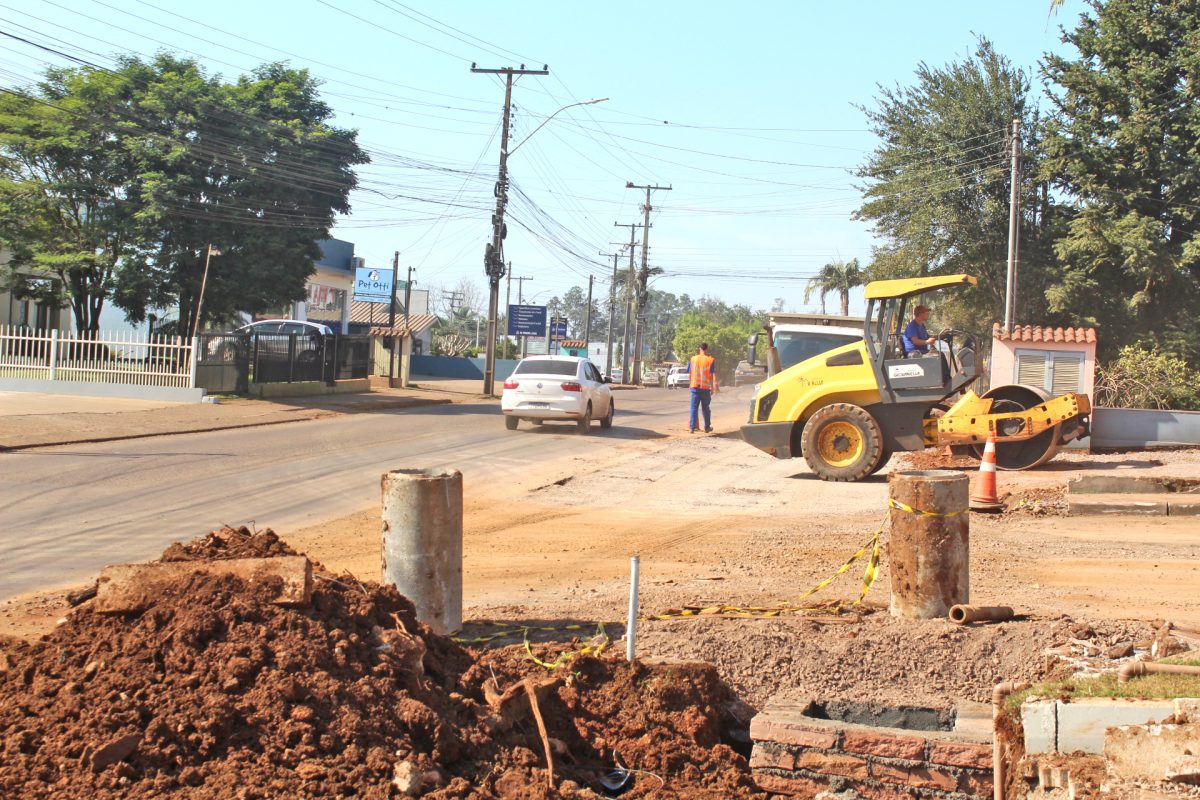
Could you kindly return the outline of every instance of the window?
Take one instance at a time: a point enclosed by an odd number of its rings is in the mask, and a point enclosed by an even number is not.
[[[1069,392],[1082,392],[1084,379],[1084,353],[1066,351],[1016,350],[1015,381],[1021,384],[1042,388],[1054,397]]]
[[[789,331],[779,331],[775,337],[775,345],[778,351],[781,367],[785,369],[789,367],[838,347],[857,341],[861,341],[862,336],[819,333],[813,333]]]
[[[514,371],[514,374],[537,374],[542,375],[577,376],[577,361],[541,359],[536,360],[525,360],[519,363]]]

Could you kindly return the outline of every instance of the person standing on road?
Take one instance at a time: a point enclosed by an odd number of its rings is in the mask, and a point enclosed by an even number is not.
[[[927,333],[926,324],[930,315],[930,309],[923,305],[917,305],[914,310],[914,319],[906,326],[903,337],[904,357],[918,357],[929,352],[931,343],[935,340]]]
[[[698,411],[703,410],[704,433],[712,432],[710,403],[712,395],[718,391],[717,380],[715,369],[715,358],[709,355],[707,343],[700,343],[697,354],[691,357],[687,370],[691,392],[690,403],[690,433],[696,432],[699,422]]]

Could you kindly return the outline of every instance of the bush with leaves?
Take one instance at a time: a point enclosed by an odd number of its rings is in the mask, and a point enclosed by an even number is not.
[[[1192,371],[1183,359],[1161,351],[1155,346],[1128,345],[1120,349],[1118,357],[1099,369],[1095,389],[1096,405],[1117,408],[1144,408],[1182,410],[1200,410],[1200,372]]]

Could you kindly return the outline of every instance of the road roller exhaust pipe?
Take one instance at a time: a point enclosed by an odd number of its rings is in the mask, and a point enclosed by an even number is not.
[[[949,620],[956,624],[961,625],[975,622],[992,621],[1003,621],[1012,619],[1014,615],[1012,608],[1000,606],[996,607],[989,607],[965,605],[953,605],[949,611]]]

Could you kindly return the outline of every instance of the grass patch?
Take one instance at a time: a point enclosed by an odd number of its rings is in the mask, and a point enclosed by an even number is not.
[[[1005,711],[1010,715],[1018,713],[1022,703],[1031,696],[1045,697],[1065,700],[1083,698],[1171,699],[1181,697],[1200,697],[1200,676],[1168,674],[1157,673],[1136,677],[1123,684],[1119,683],[1116,670],[1093,677],[1086,677],[1036,684],[1028,689],[1013,693],[1005,700]],[[1200,667],[1200,658],[1188,656],[1163,659],[1157,663]]]

